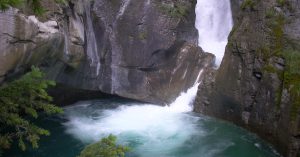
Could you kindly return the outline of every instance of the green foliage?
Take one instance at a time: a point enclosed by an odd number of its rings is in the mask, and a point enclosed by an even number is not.
[[[145,31],[141,32],[139,34],[139,39],[144,40],[147,38],[147,32]]]
[[[286,22],[284,15],[275,11],[272,7],[271,9],[272,13],[268,13],[269,15],[265,17],[268,19],[268,25],[270,29],[271,44],[264,50],[265,60],[268,61],[268,59],[274,56],[280,57],[285,59],[285,67],[284,71],[277,70],[272,65],[266,65],[264,69],[268,72],[275,73],[279,76],[283,83],[276,93],[276,103],[278,107],[280,107],[283,91],[283,89],[287,89],[290,96],[290,100],[291,104],[290,113],[291,120],[294,121],[297,119],[299,108],[300,110],[300,68],[299,70],[300,64],[300,55],[299,48],[294,48],[294,44],[287,40],[284,35],[284,26]],[[277,3],[281,5],[285,5],[286,0],[277,0]]]
[[[23,4],[24,4],[24,0],[0,0],[0,10],[4,11],[8,9],[10,7],[17,7]],[[31,7],[34,13],[39,15],[43,13],[44,11],[43,7],[41,5],[40,0],[30,0],[26,1]]]
[[[264,43],[259,50],[261,53],[264,60],[264,61],[268,62],[268,60],[272,57],[276,56],[278,57],[282,57],[283,50],[286,44],[286,42],[284,38],[284,26],[286,22],[284,15],[279,12],[275,12],[277,11],[273,7],[271,8],[270,8],[266,11],[265,16],[267,22],[268,30],[270,30],[268,33],[270,38],[270,42],[268,43]]]
[[[265,14],[265,17],[268,18],[272,18],[276,16],[276,12],[274,8],[271,8],[267,10]]]
[[[0,10],[5,10],[9,8],[10,6],[14,6],[14,7],[18,6],[24,2],[23,0],[0,0]]]
[[[285,44],[284,35],[284,31],[285,19],[283,15],[275,10],[272,6],[271,9],[270,7],[266,12],[266,13],[265,17],[267,21],[267,25],[269,29],[270,43],[266,43],[261,49],[261,53],[264,61],[267,63],[264,67],[264,71],[268,73],[272,73],[277,74],[278,78],[282,80],[284,79],[283,76],[284,71],[276,68],[271,64],[269,64],[270,59],[274,57],[277,57],[282,58],[282,55],[284,50]],[[280,107],[284,85],[285,84],[282,84],[276,89],[275,102],[278,110]]]
[[[264,71],[268,72],[269,73],[277,73],[277,69],[272,66],[273,65],[267,64],[269,65],[264,66]]]
[[[61,113],[62,109],[48,103],[52,101],[52,97],[49,96],[46,90],[49,86],[54,86],[55,82],[44,79],[44,75],[38,68],[32,67],[32,71],[24,75],[19,79],[4,85],[0,87],[0,149],[8,149],[14,141],[18,141],[18,145],[20,149],[25,150],[27,146],[27,144],[31,144],[32,148],[37,148],[39,139],[41,135],[50,135],[49,131],[39,127],[32,123],[32,120],[38,118],[40,112],[44,112],[49,115],[52,114]]]
[[[11,6],[16,6],[22,3],[22,1],[20,0],[1,0],[0,3],[0,8],[1,10],[5,10],[9,8]]]
[[[41,4],[41,0],[31,0],[31,4],[33,12],[38,15],[43,15],[41,14],[45,13],[45,9],[43,8]]]
[[[8,9],[10,7],[17,7],[22,5],[26,3],[27,4],[29,5],[34,13],[38,15],[42,15],[45,11],[45,10],[42,5],[41,2],[41,0],[0,0],[0,10],[4,11]],[[63,0],[55,0],[56,3],[64,3],[67,1]]]
[[[279,6],[284,6],[286,4],[286,0],[278,0],[276,1]]]
[[[291,100],[292,105],[290,115],[292,120],[295,121],[297,117],[299,109],[300,109],[300,68],[299,70],[300,64],[300,52],[299,52],[292,50],[288,50],[284,52],[284,57],[286,61],[286,68],[284,72],[284,85],[288,88],[291,98],[292,102]]]
[[[244,10],[248,8],[250,8],[252,11],[254,9],[255,3],[253,0],[246,0],[240,5],[242,6],[240,6],[242,10]]]
[[[288,63],[287,66],[288,68],[287,69],[290,74],[299,74],[300,76],[300,52],[298,52],[294,50],[288,50],[284,53],[284,57],[287,63]]]
[[[79,157],[124,157],[126,152],[130,151],[129,150],[129,148],[125,146],[119,145],[116,144],[116,137],[112,135],[110,135],[107,137],[102,139],[99,142],[89,145],[81,152]]]
[[[185,17],[188,13],[188,8],[184,2],[176,2],[176,3],[172,5],[168,4],[163,4],[159,6],[159,9],[164,13],[174,18],[181,18]]]

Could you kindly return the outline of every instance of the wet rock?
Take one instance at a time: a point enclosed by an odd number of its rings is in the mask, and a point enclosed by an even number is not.
[[[298,100],[292,90],[294,85],[288,81],[289,78],[285,78],[289,72],[288,64],[291,58],[285,57],[294,54],[293,58],[299,54],[300,50],[299,42],[300,40],[299,22],[300,18],[300,4],[294,0],[288,0],[279,5],[277,0],[265,1],[253,0],[254,4],[254,9],[246,9],[234,10],[239,13],[235,18],[235,25],[230,35],[224,58],[222,64],[213,77],[206,80],[214,80],[200,85],[195,105],[195,111],[208,115],[228,120],[246,128],[256,133],[273,144],[277,150],[285,156],[292,157],[296,157],[299,152],[300,148],[298,144],[298,139],[293,137],[298,136],[299,128],[299,108],[295,107]],[[297,80],[300,73],[294,70],[292,79]],[[231,0],[236,5],[239,0]],[[210,105],[206,105],[208,100]]]
[[[52,3],[45,3],[45,7],[49,10],[44,17],[37,17],[30,16],[30,11],[23,7],[22,12],[27,14],[15,13],[18,18],[22,16],[24,19],[9,20],[16,22],[24,22],[25,27],[18,30],[11,28],[1,27],[23,37],[14,37],[6,36],[10,42],[22,43],[21,47],[17,48],[10,43],[5,45],[11,45],[10,48],[3,46],[0,49],[5,51],[1,54],[10,54],[2,57],[7,62],[1,62],[0,76],[15,72],[18,66],[37,64],[41,66],[47,74],[48,78],[55,80],[61,85],[80,90],[97,91],[154,103],[163,104],[172,102],[181,92],[186,90],[196,82],[200,69],[211,66],[213,57],[200,49],[197,45],[198,34],[194,25],[196,0],[180,0],[172,1],[166,0],[158,1],[122,0],[118,1],[104,0],[91,1],[87,0],[71,1],[59,6]],[[41,54],[33,57],[36,62],[22,63],[22,57],[31,58],[29,52],[34,54]],[[47,45],[40,49],[40,41]],[[6,12],[1,17],[10,12]],[[19,50],[10,50],[14,48]]]
[[[145,1],[133,0],[113,1],[106,0],[92,2],[88,1],[81,1],[73,2],[74,8],[81,8],[81,13],[77,12],[70,7],[69,10],[73,13],[72,17],[77,23],[84,22],[76,28],[84,28],[84,59],[81,59],[74,68],[68,68],[65,64],[59,63],[55,66],[48,67],[49,76],[62,84],[81,89],[100,91],[125,97],[160,104],[164,104],[172,102],[181,92],[186,90],[196,82],[200,69],[206,67],[211,66],[211,57],[196,46],[197,42],[197,29],[194,27],[195,15],[194,11],[196,0],[182,1],[184,0],[170,1]],[[71,37],[68,41],[75,41],[82,36],[78,35],[75,37]],[[183,8],[183,12],[178,10],[178,5]],[[71,63],[68,59],[65,63]],[[75,28],[74,24],[71,28]]]

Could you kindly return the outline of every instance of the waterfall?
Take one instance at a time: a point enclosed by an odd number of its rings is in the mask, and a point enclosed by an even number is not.
[[[233,23],[231,11],[230,0],[197,0],[196,11],[196,21],[195,25],[198,30],[199,34],[198,45],[206,52],[213,53],[216,57],[216,65],[219,66],[222,60],[228,40],[227,39],[230,32],[233,26]]]
[[[200,70],[197,80],[193,87],[184,92],[172,103],[167,106],[159,106],[151,104],[136,103],[134,102],[117,104],[118,108],[109,109],[101,108],[101,105],[97,105],[90,102],[81,102],[77,105],[65,108],[65,114],[69,121],[64,124],[66,127],[68,133],[83,141],[95,141],[111,133],[119,136],[120,137],[124,136],[129,137],[133,136],[138,136],[144,140],[151,142],[151,147],[156,140],[164,139],[167,143],[162,142],[161,148],[168,145],[167,149],[172,147],[175,149],[178,145],[172,145],[169,139],[174,139],[180,144],[187,140],[194,132],[196,130],[194,124],[190,122],[190,116],[187,114],[193,110],[192,105],[197,94],[198,87],[203,70]],[[219,59],[218,65],[222,58],[227,41],[227,37],[231,29],[232,25],[230,6],[229,0],[212,0],[210,1],[198,0],[197,7],[197,19],[196,24],[200,34],[199,41],[199,45],[206,51],[213,52]],[[131,0],[124,0],[121,8],[117,17],[121,17]],[[150,148],[150,145],[146,144],[140,147],[146,146]],[[223,14],[226,18],[222,18]],[[218,53],[222,53],[222,55],[218,55]],[[192,118],[192,121],[197,119]]]
[[[90,4],[88,0],[84,5],[85,9],[86,26],[85,30],[86,36],[86,48],[87,56],[90,62],[90,66],[94,68],[96,68],[96,75],[98,75],[100,70],[100,58],[98,52],[98,48],[97,46],[95,34],[92,21],[90,12],[91,12]]]

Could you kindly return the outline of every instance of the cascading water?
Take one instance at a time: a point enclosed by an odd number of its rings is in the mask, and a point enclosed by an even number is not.
[[[89,3],[88,1],[84,3],[85,10],[84,8],[85,14],[86,23],[85,30],[86,38],[87,42],[86,47],[87,56],[90,62],[90,66],[91,68],[95,68],[96,72],[96,75],[99,75],[100,67],[100,59],[97,46],[95,34],[91,17],[91,10],[90,1]]]
[[[216,57],[216,65],[219,66],[222,60],[228,40],[228,36],[233,26],[233,23],[231,11],[230,0],[197,0],[196,11],[196,21],[195,25],[198,30],[199,34],[198,45],[206,52],[213,53]]]
[[[181,123],[180,119],[185,117],[184,113],[192,111],[192,104],[197,92],[198,83],[185,93],[182,93],[173,103],[168,106],[159,106],[150,104],[132,103],[126,103],[115,109],[99,110],[95,109],[94,106],[84,102],[79,105],[66,108],[66,114],[70,121],[66,123],[68,129],[67,131],[82,140],[87,142],[90,141],[98,140],[102,137],[112,133],[117,135],[125,133],[142,134],[149,136],[153,139],[166,138],[173,136],[179,131],[186,132],[182,128],[187,128],[188,124]],[[191,125],[189,131],[194,130]],[[149,139],[150,137],[144,137]]]
[[[182,93],[173,103],[168,106],[160,106],[149,104],[144,104],[133,102],[121,102],[115,101],[107,102],[103,101],[95,102],[82,102],[74,106],[66,108],[65,115],[68,120],[64,125],[68,134],[85,143],[94,142],[110,134],[115,134],[118,138],[118,142],[130,146],[134,150],[126,156],[133,157],[151,157],[155,156],[160,157],[198,157],[229,156],[233,157],[238,156],[247,156],[244,152],[250,149],[249,156],[277,156],[271,149],[260,142],[251,134],[246,134],[241,129],[192,113],[192,104],[195,98],[199,84],[197,83],[185,93]],[[229,0],[214,0],[208,1],[202,0],[198,0],[197,7],[197,21],[196,25],[199,30],[199,45],[206,51],[214,53],[217,57],[216,65],[220,64],[227,42],[227,38],[232,26],[231,13]],[[130,0],[125,0],[118,15],[122,16],[125,8],[130,2]],[[109,103],[110,108],[104,107]],[[200,70],[199,77],[202,73]]]

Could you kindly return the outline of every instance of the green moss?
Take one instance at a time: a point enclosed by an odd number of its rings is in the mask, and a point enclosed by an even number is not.
[[[141,32],[140,32],[138,37],[139,37],[140,40],[145,40],[147,37],[147,32],[145,31]]]
[[[274,8],[271,8],[267,10],[265,14],[265,17],[268,19],[272,18],[276,16],[276,10],[275,12]]]
[[[300,52],[298,52],[295,50],[288,50],[284,53],[284,57],[288,64],[288,69],[289,67],[288,71],[292,74],[300,74]]]
[[[300,64],[300,52],[299,52],[295,50],[287,49],[289,50],[286,50],[284,54],[283,54],[286,61],[286,68],[284,72],[284,85],[289,91],[291,99],[292,106],[290,110],[290,115],[292,120],[295,121],[297,118],[299,109],[300,109]]]
[[[297,48],[297,44],[293,43],[285,37],[284,32],[284,27],[287,21],[282,13],[278,12],[273,8],[269,8],[265,16],[267,24],[269,31],[269,37],[268,35],[269,42],[257,50],[263,59],[266,64],[264,67],[264,71],[267,73],[276,73],[278,77],[282,82],[276,91],[275,101],[279,110],[281,104],[282,96],[284,89],[286,89],[290,95],[290,101],[291,105],[289,114],[292,121],[294,121],[298,118],[298,114],[300,109],[300,59],[299,45]],[[270,64],[270,59],[274,57],[279,57],[285,59],[285,66],[284,70],[277,69]],[[288,6],[286,0],[277,0],[277,3],[281,6],[285,5]]]
[[[286,0],[276,0],[277,4],[280,6],[284,6],[286,4]]]
[[[169,4],[160,4],[158,7],[160,11],[174,18],[182,18],[184,17],[189,13],[187,4],[183,2],[182,3],[178,2],[173,5]]]
[[[274,38],[274,49],[275,55],[281,55],[282,53],[283,48],[284,44],[284,40],[283,35],[284,37],[284,31],[283,29],[285,22],[283,15],[279,14],[281,15],[276,16],[275,20],[274,21],[272,28],[271,26],[273,36]]]
[[[283,71],[281,70],[276,69],[275,67],[270,64],[268,64],[264,66],[263,71],[266,73],[271,74],[269,73],[277,74],[277,75],[281,81],[282,79]],[[275,103],[278,110],[280,108],[282,93],[283,89],[283,85],[282,83],[278,89],[276,89],[275,93],[276,91],[275,96]]]
[[[270,46],[266,44],[262,46],[258,49],[257,50],[256,52],[258,52],[260,56],[263,60],[263,61],[268,62],[269,58],[271,57],[271,53]]]
[[[253,10],[255,6],[255,2],[252,0],[245,0],[241,5],[241,9],[244,10],[248,8],[251,8],[249,9]]]
[[[269,8],[266,13],[265,17],[267,21],[267,25],[269,30],[269,36],[270,42],[268,43],[264,43],[257,51],[259,52],[260,56],[266,64],[263,69],[265,73],[272,73],[277,74],[278,78],[281,80],[285,79],[284,78],[284,71],[276,68],[271,64],[270,65],[271,60],[270,59],[274,57],[282,57],[283,52],[285,47],[284,30],[285,21],[284,16],[279,13],[276,12],[274,8]],[[281,84],[276,90],[275,97],[275,103],[278,109],[280,108],[281,101],[282,97],[282,92],[285,84]]]
[[[264,71],[268,72],[269,73],[276,73],[279,71],[277,69],[272,66],[272,65],[269,64],[264,67]]]

